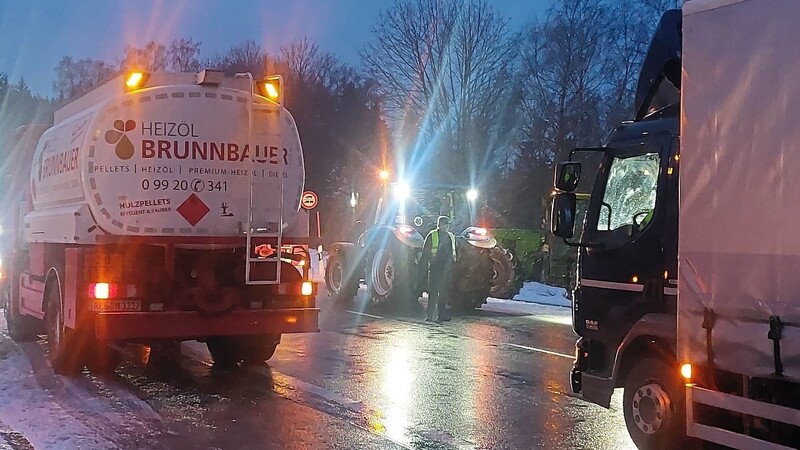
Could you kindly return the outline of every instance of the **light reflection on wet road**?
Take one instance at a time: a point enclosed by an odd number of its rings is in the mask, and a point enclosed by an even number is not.
[[[319,300],[324,309],[320,334],[286,336],[270,366],[273,370],[307,382],[359,404],[371,430],[404,445],[421,448],[433,441],[449,448],[633,448],[625,430],[619,403],[611,412],[565,395],[574,342],[568,314],[545,316],[513,316],[481,311],[458,317],[444,325],[427,324],[419,318],[385,314],[366,303],[362,296],[347,308],[329,308],[324,297]]]
[[[391,314],[366,303],[363,292],[353,304],[333,306],[323,293],[317,301],[322,311],[319,334],[285,335],[269,365],[230,372],[214,369],[203,343],[183,343],[179,366],[170,360],[158,362],[159,353],[131,355],[111,379],[86,374],[61,388],[44,361],[43,343],[20,346],[33,367],[38,384],[79,420],[96,423],[101,413],[85,414],[86,399],[104,404],[113,413],[147,425],[142,429],[128,427],[118,432],[112,424],[102,429],[105,437],[123,448],[238,449],[374,449],[394,448],[417,449],[617,449],[634,448],[626,432],[620,408],[621,392],[609,411],[569,396],[567,382],[575,336],[571,330],[568,311],[547,308],[534,315],[512,315],[484,310],[454,317],[452,322],[440,325],[423,322],[421,310],[416,316]]]

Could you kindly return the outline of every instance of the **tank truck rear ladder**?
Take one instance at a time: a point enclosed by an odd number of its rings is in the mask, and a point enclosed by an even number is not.
[[[248,137],[248,144],[250,151],[248,180],[249,184],[246,233],[246,256],[245,285],[277,285],[281,283],[281,267],[284,221],[284,197],[283,158],[279,156],[278,175],[280,182],[279,219],[278,223],[268,222],[259,226],[255,221],[254,213],[256,209],[254,194],[255,162],[257,158],[252,137],[254,110],[259,109],[267,109],[271,107],[255,104],[252,97],[248,111],[249,120]],[[276,268],[274,278],[268,279],[252,279],[253,269],[256,264],[275,264]],[[270,247],[275,241],[277,245],[273,253],[265,257],[258,256],[254,247],[254,238],[266,238]],[[278,139],[280,152],[283,148],[283,140],[280,131],[283,115],[282,109],[277,109],[278,119],[277,135],[271,133],[271,137]],[[262,151],[266,152],[266,147]]]

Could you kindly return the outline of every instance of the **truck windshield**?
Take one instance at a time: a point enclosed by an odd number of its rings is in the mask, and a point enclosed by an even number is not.
[[[598,231],[612,231],[627,225],[635,225],[642,228],[649,222],[655,206],[657,182],[660,163],[660,157],[658,153],[649,153],[630,157],[614,157],[611,163],[600,216],[597,227]]]

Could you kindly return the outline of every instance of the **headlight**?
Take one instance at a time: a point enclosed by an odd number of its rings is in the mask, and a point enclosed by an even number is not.
[[[394,188],[394,194],[397,200],[401,201],[405,201],[410,195],[411,188],[405,183],[398,183]]]
[[[471,202],[476,201],[480,193],[475,189],[471,189],[466,192],[467,199]]]
[[[489,234],[487,228],[477,227],[468,227],[464,232],[464,236],[469,240],[485,240],[489,238]]]

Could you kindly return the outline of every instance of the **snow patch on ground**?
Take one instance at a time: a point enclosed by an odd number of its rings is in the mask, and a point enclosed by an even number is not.
[[[36,449],[84,449],[153,448],[161,435],[162,419],[146,402],[135,395],[113,377],[103,378],[86,372],[75,378],[65,377],[54,374],[46,360],[46,356],[42,343],[15,343],[11,340],[5,327],[5,318],[0,311],[0,442],[9,441],[9,433],[19,433]]]
[[[535,303],[529,303],[513,300],[488,298],[487,303],[482,306],[482,310],[515,315],[534,315],[540,317],[554,317],[555,321],[569,323],[571,320],[571,310],[560,306],[547,305]]]
[[[513,300],[521,302],[535,303],[549,305],[567,307],[571,307],[571,300],[568,298],[566,289],[558,287],[551,286],[536,282],[526,282],[518,294],[514,296]]]
[[[7,336],[0,335],[0,410],[0,421],[10,428],[23,434],[35,448],[48,449],[113,449],[117,446],[101,436],[97,436],[95,432],[73,417],[73,413],[62,408],[51,394],[43,389],[37,382],[27,359]]]

